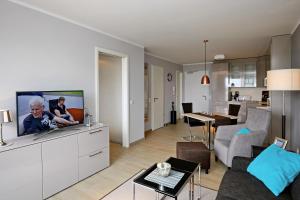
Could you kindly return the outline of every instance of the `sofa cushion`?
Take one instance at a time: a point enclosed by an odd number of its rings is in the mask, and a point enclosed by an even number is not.
[[[246,128],[241,128],[240,130],[236,132],[236,135],[246,135],[251,133],[250,129]]]
[[[300,169],[300,156],[294,153],[286,151],[274,144],[265,150],[256,158],[251,163],[247,169],[247,171],[260,180],[277,196],[291,183],[294,181],[295,177],[299,175]]]
[[[225,173],[219,189],[218,195],[216,200],[234,199],[235,200],[292,200],[292,199],[288,190],[286,190],[277,197],[269,190],[265,186],[263,183],[250,174],[246,172],[230,170]]]

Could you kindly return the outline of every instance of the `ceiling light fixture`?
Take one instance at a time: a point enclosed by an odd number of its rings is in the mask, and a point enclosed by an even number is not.
[[[204,40],[205,50],[205,74],[206,75],[202,76],[201,80],[201,84],[205,85],[209,85],[210,84],[210,80],[206,72],[206,63],[207,65],[206,60],[206,48],[208,40]]]

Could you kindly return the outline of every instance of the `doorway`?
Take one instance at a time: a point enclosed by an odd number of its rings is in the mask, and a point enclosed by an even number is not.
[[[121,53],[109,50],[98,48],[95,49],[96,80],[96,121],[109,125],[110,131],[110,141],[112,142],[121,144],[124,147],[129,147],[129,81],[128,76],[129,72],[128,61],[128,56]]]
[[[177,114],[176,118],[178,119],[182,118],[181,112],[182,113],[183,113],[182,106],[182,84],[183,76],[182,72],[178,71],[176,71],[176,108]]]
[[[151,65],[151,115],[151,129],[154,130],[158,129],[164,126],[164,71],[162,67]]]

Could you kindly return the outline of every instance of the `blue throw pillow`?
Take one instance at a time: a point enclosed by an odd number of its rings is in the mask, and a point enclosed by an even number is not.
[[[250,133],[251,131],[247,128],[241,128],[237,133],[236,131],[236,135],[246,135]]]
[[[290,183],[294,181],[295,177],[297,177],[300,172],[300,155],[298,154],[286,151],[274,144],[265,150],[255,159],[251,162],[247,169],[248,172],[264,183],[267,188],[272,191],[275,196],[278,196]]]

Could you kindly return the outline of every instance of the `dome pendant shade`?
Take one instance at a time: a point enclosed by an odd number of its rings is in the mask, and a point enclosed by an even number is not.
[[[208,75],[205,74],[201,79],[201,84],[206,85],[210,84],[210,80],[208,76]]]

